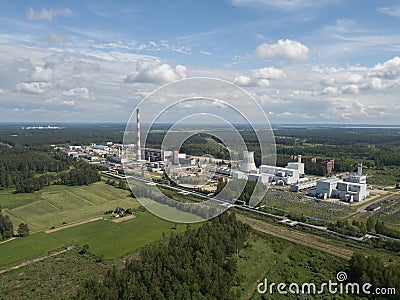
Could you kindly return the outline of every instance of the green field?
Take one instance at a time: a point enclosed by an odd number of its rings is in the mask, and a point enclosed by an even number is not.
[[[95,278],[99,280],[103,279],[105,272],[113,265],[118,264],[118,261],[102,261],[90,254],[80,255],[77,249],[47,259],[1,275],[0,286],[1,293],[0,299],[14,300],[19,299],[68,299],[76,293],[76,289],[88,278]]]
[[[178,224],[174,230],[175,224],[159,218],[148,212],[138,212],[137,218],[120,223],[115,223],[109,220],[97,221],[73,227],[50,233],[39,232],[24,238],[19,238],[15,240],[0,244],[0,270],[8,266],[17,264],[28,259],[45,255],[50,251],[72,245],[79,247],[85,244],[89,245],[89,251],[94,254],[106,258],[118,258],[130,253],[146,244],[159,240],[163,238],[163,232],[167,237],[172,233],[183,232],[186,228],[186,224]]]
[[[10,191],[0,191],[0,203],[3,213],[9,215],[15,227],[21,222],[28,223],[31,232],[34,232],[48,229],[54,226],[59,226],[64,223],[70,223],[101,215],[106,211],[117,207],[130,208],[134,208],[139,206],[138,202],[130,196],[130,192],[115,188],[102,182],[98,182],[89,186],[74,186],[54,185],[37,192],[29,194],[14,194]]]

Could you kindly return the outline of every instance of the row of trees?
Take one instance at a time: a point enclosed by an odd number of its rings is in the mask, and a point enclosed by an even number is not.
[[[395,238],[400,239],[400,232],[387,226],[384,221],[381,221],[377,220],[373,217],[369,217],[366,224],[368,232],[369,231],[373,231],[374,229],[376,233],[387,236]]]
[[[331,224],[328,226],[328,230],[329,229],[342,234],[358,237],[364,236],[367,230],[366,225],[366,224],[362,222],[359,222],[355,220],[353,220],[352,224],[349,224],[348,220],[338,220],[335,224]]]
[[[60,183],[66,185],[87,185],[101,180],[101,177],[96,167],[89,165],[86,163],[81,163],[81,164],[70,170],[67,172],[59,174],[60,179]]]
[[[233,286],[238,282],[237,273],[237,253],[244,245],[249,236],[250,230],[248,226],[237,221],[234,214],[225,213],[205,223],[199,229],[189,229],[184,233],[176,236],[172,236],[167,240],[142,248],[139,253],[139,258],[128,262],[123,270],[113,269],[108,272],[102,282],[93,279],[86,282],[83,288],[79,290],[76,299],[203,299],[234,299],[239,297],[233,291]]]

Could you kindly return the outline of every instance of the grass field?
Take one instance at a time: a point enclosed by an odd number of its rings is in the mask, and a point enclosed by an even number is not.
[[[0,288],[1,292],[0,299],[59,299],[68,299],[76,293],[76,289],[88,278],[102,279],[105,272],[109,268],[116,262],[114,261],[100,261],[90,254],[78,255],[78,249],[41,261],[1,275],[0,284]]]
[[[0,191],[0,203],[3,213],[9,215],[15,227],[21,222],[28,223],[31,232],[41,231],[64,223],[70,223],[100,215],[105,211],[113,209],[117,207],[130,208],[134,208],[139,206],[138,202],[130,196],[130,192],[115,188],[102,182],[98,182],[89,186],[74,186],[54,185],[37,192],[29,194],[14,194],[10,191]]]
[[[146,244],[159,240],[163,238],[163,232],[167,237],[172,233],[183,232],[186,228],[186,224],[177,224],[175,230],[175,224],[164,220],[157,217],[148,212],[138,212],[137,218],[121,223],[115,223],[109,220],[93,222],[47,234],[43,232],[36,233],[24,238],[20,238],[0,245],[0,269],[3,269],[11,265],[15,265],[23,261],[40,256],[45,255],[50,251],[71,245],[80,246],[87,244],[89,245],[89,251],[95,255],[102,256],[107,259],[121,257],[136,250]]]

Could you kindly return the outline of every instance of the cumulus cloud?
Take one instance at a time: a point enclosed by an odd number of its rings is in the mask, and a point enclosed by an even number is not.
[[[19,91],[32,94],[41,94],[45,92],[45,89],[49,84],[45,82],[22,82],[16,85],[17,92],[18,91]]]
[[[356,84],[360,82],[363,78],[364,77],[358,74],[351,73],[339,71],[335,74],[331,75],[324,78],[323,83],[327,85],[338,84]]]
[[[90,97],[90,92],[88,88],[84,87],[79,87],[79,86],[75,88],[73,88],[71,89],[63,92],[63,95],[67,96],[80,98],[87,99]]]
[[[330,87],[325,87],[322,92],[322,94],[331,95],[338,95],[340,93],[337,87],[328,86]]]
[[[379,78],[374,77],[373,79],[372,77],[368,83],[368,87],[372,89],[381,89],[383,87],[382,82],[383,81]]]
[[[309,52],[309,48],[305,45],[297,41],[286,39],[284,40],[282,39],[273,44],[267,43],[263,43],[256,47],[255,53],[257,57],[264,59],[268,59],[275,58],[296,60],[303,59],[307,59]]]
[[[234,79],[234,83],[242,87],[266,87],[270,86],[270,81],[267,79],[263,79],[251,78],[247,76],[241,76],[243,75],[239,76],[236,76]]]
[[[378,77],[387,78],[392,78],[399,77],[400,75],[400,57],[398,56],[397,56],[381,64],[378,64],[373,67],[369,74],[370,75]]]
[[[352,84],[353,85],[348,85],[343,87],[342,89],[343,93],[352,94],[358,94],[359,92],[359,87],[358,85]]]
[[[134,70],[125,78],[125,82],[131,83],[135,82],[150,83],[158,84],[172,82],[186,77],[186,67],[182,65],[176,65],[175,68],[170,65],[165,63],[161,63],[157,61],[138,61]]]
[[[264,68],[258,69],[253,71],[253,76],[254,78],[263,79],[279,79],[286,78],[287,76],[287,74],[282,70],[277,68],[271,67],[266,67]]]
[[[270,80],[287,78],[287,74],[282,70],[277,68],[271,67],[264,67],[266,68],[257,69],[253,70],[251,76],[245,76],[241,75],[234,78],[234,83],[240,86],[247,87],[266,87],[270,86]]]
[[[234,83],[240,86],[251,86],[252,84],[252,79],[250,77],[246,76],[238,76],[234,78]]]
[[[41,20],[46,20],[51,21],[59,16],[70,16],[72,15],[72,11],[68,8],[54,9],[47,9],[43,8],[41,12],[37,12],[32,8],[31,7],[28,11],[27,16],[29,20],[34,20],[32,21]]]
[[[34,72],[31,77],[32,81],[45,82],[50,82],[52,78],[53,74],[53,72],[51,69],[45,68],[39,66],[35,68]]]

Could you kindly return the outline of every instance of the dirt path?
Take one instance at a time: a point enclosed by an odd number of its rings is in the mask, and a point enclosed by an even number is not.
[[[113,218],[112,222],[117,223],[119,223],[129,220],[136,218],[136,215],[130,215],[125,217],[114,219]]]
[[[13,237],[11,238],[10,238],[4,241],[0,242],[0,244],[2,244],[13,240],[17,238]]]
[[[0,274],[3,274],[12,270],[18,269],[25,266],[44,260],[51,257],[56,256],[71,250],[74,249],[74,246],[73,246],[66,247],[68,248],[56,252],[42,257],[29,260],[26,261],[20,264],[6,269],[0,270]]]
[[[256,230],[277,237],[302,245],[319,250],[326,253],[337,256],[341,258],[349,260],[353,253],[353,251],[337,247],[323,242],[319,240],[315,236],[292,230],[284,227],[272,225],[263,221],[254,219],[237,214],[237,219],[249,225]]]
[[[101,216],[97,217],[96,217],[89,219],[73,223],[58,227],[44,231],[46,233],[50,233],[65,229],[84,224],[95,221],[99,220],[103,220],[105,218]]]

